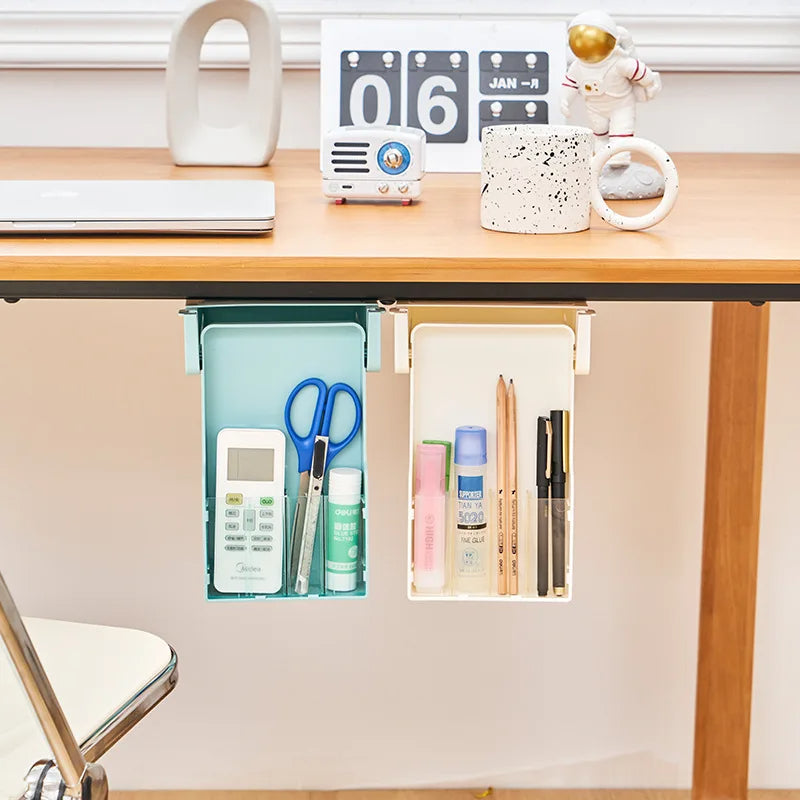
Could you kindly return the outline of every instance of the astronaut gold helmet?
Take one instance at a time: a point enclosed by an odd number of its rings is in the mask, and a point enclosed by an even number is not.
[[[569,24],[569,46],[575,56],[583,62],[592,63],[598,63],[610,55],[616,45],[618,34],[617,25],[607,13],[602,11],[587,11],[575,17]]]

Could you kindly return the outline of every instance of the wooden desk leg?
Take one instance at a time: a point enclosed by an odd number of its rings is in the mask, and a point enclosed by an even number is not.
[[[769,306],[754,307],[747,303],[717,303],[713,307],[700,619],[692,800],[746,800],[748,785],[748,766],[755,611],[769,315]]]

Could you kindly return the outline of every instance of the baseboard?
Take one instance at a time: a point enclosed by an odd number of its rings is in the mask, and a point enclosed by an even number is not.
[[[170,37],[177,13],[174,2],[161,11],[132,13],[123,0],[94,0],[64,4],[62,0],[32,2],[16,0],[0,11],[0,68],[163,69]],[[617,20],[632,32],[641,58],[662,71],[797,72],[800,68],[800,14],[794,11],[779,15],[647,13],[619,15]],[[421,24],[434,19],[514,20],[523,23],[536,19],[566,20],[584,5],[569,1],[560,9],[549,3],[546,10],[528,0],[497,0],[490,6],[449,0],[405,0],[401,6],[369,0],[292,0],[279,4],[284,68],[315,69],[319,68],[321,18],[350,19],[368,12],[372,17],[391,19],[398,14],[418,19]],[[242,26],[223,26],[212,31],[204,50],[204,63],[215,68],[243,68],[250,53]]]

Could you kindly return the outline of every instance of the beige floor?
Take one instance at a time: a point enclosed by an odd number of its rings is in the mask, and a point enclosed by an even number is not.
[[[149,792],[111,792],[111,800],[690,800],[690,791],[644,790],[489,790],[484,788],[473,790],[456,790],[322,791],[303,792],[287,791],[210,791]],[[754,790],[749,793],[749,800],[800,800],[800,790]]]

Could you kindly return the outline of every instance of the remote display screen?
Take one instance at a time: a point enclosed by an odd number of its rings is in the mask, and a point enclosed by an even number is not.
[[[254,481],[269,482],[274,480],[275,449],[228,448],[228,460],[227,479],[233,481]]]

